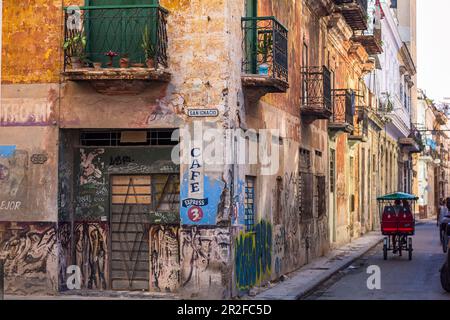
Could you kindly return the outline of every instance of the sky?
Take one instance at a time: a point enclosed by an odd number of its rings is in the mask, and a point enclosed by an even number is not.
[[[417,0],[417,52],[418,88],[424,89],[428,97],[438,101],[450,97],[450,0]]]

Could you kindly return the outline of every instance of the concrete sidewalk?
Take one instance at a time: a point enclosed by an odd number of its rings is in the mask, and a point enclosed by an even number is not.
[[[298,270],[289,274],[287,280],[278,283],[272,287],[265,290],[247,299],[264,300],[296,300],[300,299],[309,293],[315,288],[339,271],[345,268],[362,256],[381,242],[383,238],[380,232],[372,232],[350,243],[332,251],[325,257],[319,258]]]
[[[5,295],[3,300],[179,300],[182,298],[178,295],[170,293],[144,292],[110,291],[100,291],[78,290],[74,290],[72,291],[67,291],[59,293],[56,295],[30,295],[26,296],[22,295]]]

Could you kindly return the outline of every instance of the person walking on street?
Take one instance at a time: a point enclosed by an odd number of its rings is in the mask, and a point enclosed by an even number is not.
[[[439,209],[439,213],[437,219],[437,224],[439,227],[439,232],[441,243],[443,247],[443,251],[446,252],[447,250],[448,241],[447,234],[447,226],[450,222],[450,219],[448,205],[450,202],[450,198],[445,199],[447,200],[441,199]]]

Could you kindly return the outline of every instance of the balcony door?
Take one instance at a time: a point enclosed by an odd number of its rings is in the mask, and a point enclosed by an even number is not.
[[[160,0],[85,0],[86,6],[93,7],[105,7],[86,12],[85,21],[85,29],[87,40],[87,51],[89,54],[88,59],[94,62],[102,62],[105,64],[109,62],[109,58],[105,56],[105,52],[114,51],[120,55],[114,59],[114,66],[118,67],[120,56],[127,54],[131,63],[141,63],[145,64],[145,55],[142,46],[144,34],[146,30],[154,49],[156,49],[156,44],[158,21],[158,10],[155,8],[148,8],[138,7],[141,5],[158,5]],[[130,8],[120,8],[120,6],[139,6]]]

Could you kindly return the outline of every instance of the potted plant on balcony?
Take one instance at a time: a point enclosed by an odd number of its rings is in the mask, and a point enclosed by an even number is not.
[[[113,66],[113,61],[114,57],[118,56],[119,55],[118,53],[111,50],[110,51],[105,53],[104,55],[108,57],[109,57],[110,60],[107,65],[110,68],[114,67]]]
[[[63,45],[63,49],[68,53],[71,65],[73,69],[83,68],[84,62],[86,58],[85,53],[86,41],[86,37],[82,34],[78,34],[70,37],[65,41]]]
[[[128,68],[129,66],[129,58],[128,54],[123,54],[122,57],[121,57],[119,62],[120,68]]]
[[[93,66],[95,70],[100,70],[102,67],[102,62],[93,62]]]
[[[268,60],[273,47],[273,43],[272,34],[270,33],[264,33],[262,39],[258,40],[257,52],[261,63],[258,64],[258,71],[260,75],[265,75],[267,76],[269,72],[269,67]]]
[[[149,35],[149,31],[147,26],[146,26],[143,32],[142,38],[142,42],[141,46],[144,52],[145,58],[145,62],[148,68],[155,68],[155,49],[151,41],[151,39]]]

